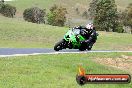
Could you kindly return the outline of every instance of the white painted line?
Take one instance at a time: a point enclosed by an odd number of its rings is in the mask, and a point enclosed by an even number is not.
[[[32,54],[19,54],[7,55],[0,55],[0,57],[9,57],[22,56],[30,56],[37,55],[46,54],[44,53],[34,53]],[[48,54],[48,53],[47,52],[47,54]]]
[[[112,52],[110,53],[115,52],[115,53],[118,52],[116,53],[120,52],[124,53],[122,52],[131,53],[132,51],[88,51],[91,52],[102,52],[104,53],[107,52],[109,53]]]
[[[13,0],[3,0],[6,1],[15,1]]]
[[[132,51],[83,51],[81,52],[58,52],[44,53],[39,53],[25,54],[19,54],[5,55],[0,55],[0,57],[10,57],[23,56],[32,56],[37,55],[50,54],[74,54],[78,53],[76,54],[81,53],[86,53],[84,54],[89,53],[108,53],[121,52],[131,53]]]

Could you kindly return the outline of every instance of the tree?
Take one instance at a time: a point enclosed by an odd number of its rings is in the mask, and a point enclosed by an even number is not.
[[[113,32],[117,31],[117,30],[119,23],[118,18],[117,7],[115,3],[115,0],[94,0],[90,3],[90,7],[88,11],[90,12],[90,18],[94,20],[94,23],[98,30],[109,31],[115,31]]]
[[[96,16],[96,12],[97,4],[98,0],[91,0],[93,1],[89,4],[90,6],[88,7],[91,7],[87,10],[90,12],[89,15],[90,19],[93,20],[94,20],[95,14]]]
[[[124,13],[123,11],[123,18],[124,16],[123,22],[125,26],[130,26],[132,29],[132,3],[130,4],[129,5],[126,9]]]
[[[130,30],[129,32],[132,33],[132,3],[130,3],[126,9],[126,10],[121,13],[120,14],[120,21],[124,24],[122,25],[127,26],[125,29],[126,31],[129,30],[128,28],[130,28]]]
[[[60,7],[56,5],[54,5],[54,6],[50,8],[50,11],[47,16],[48,20],[47,18],[48,24],[55,26],[64,26],[64,25],[66,21],[66,16],[67,12],[66,8],[64,8],[60,6]]]

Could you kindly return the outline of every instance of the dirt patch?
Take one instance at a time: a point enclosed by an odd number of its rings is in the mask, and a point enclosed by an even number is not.
[[[132,56],[130,56],[122,55],[121,57],[117,58],[98,58],[94,59],[95,62],[105,65],[117,68],[123,70],[130,72],[132,75]]]
[[[132,50],[132,45],[127,47],[129,48],[126,50],[130,50],[131,51]]]

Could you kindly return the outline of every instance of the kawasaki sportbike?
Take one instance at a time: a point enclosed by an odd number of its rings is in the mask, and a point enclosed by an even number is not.
[[[57,43],[55,44],[54,49],[56,51],[57,51],[68,48],[71,49],[78,49],[82,51],[87,49],[83,49],[81,46],[81,45],[80,41],[87,40],[82,36],[80,34],[80,29],[69,29],[71,30],[67,30],[69,31],[65,34],[63,39]]]

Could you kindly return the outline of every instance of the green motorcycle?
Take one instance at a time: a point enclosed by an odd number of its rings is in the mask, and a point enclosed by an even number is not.
[[[82,51],[87,49],[83,49],[81,46],[81,45],[80,41],[87,40],[82,36],[80,34],[80,29],[69,29],[71,30],[67,30],[69,31],[65,34],[63,39],[57,43],[55,44],[54,49],[56,51],[57,51],[68,48],[71,49],[78,49]]]

